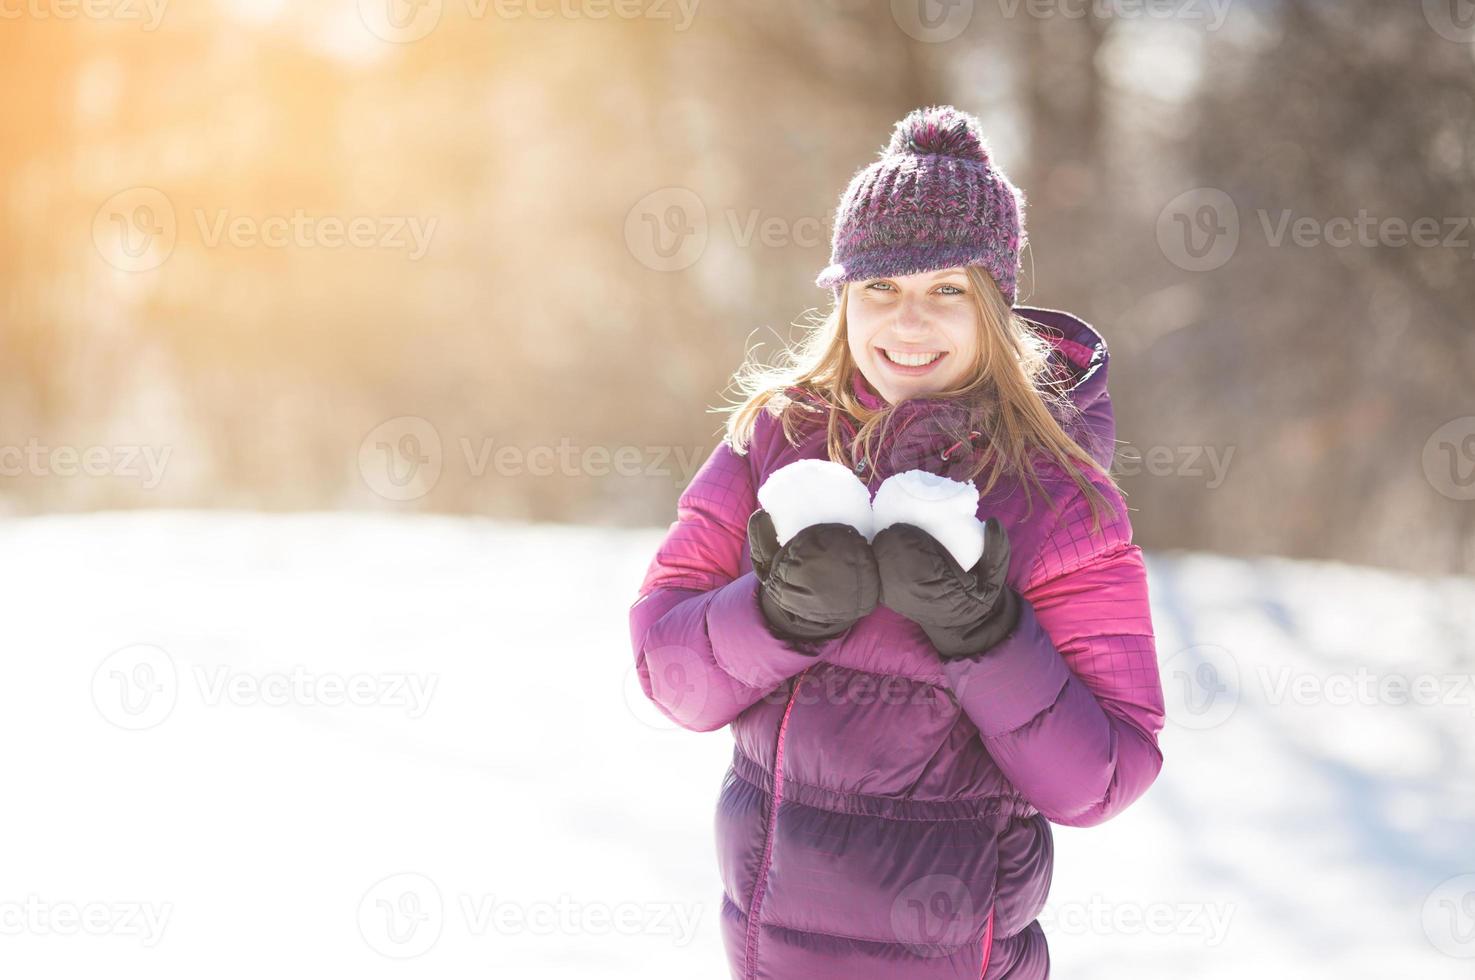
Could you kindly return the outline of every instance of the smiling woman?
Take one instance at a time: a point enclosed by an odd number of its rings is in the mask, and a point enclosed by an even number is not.
[[[732,724],[736,750],[717,805],[723,940],[736,979],[825,977],[1044,980],[1050,960],[1039,922],[1054,862],[1049,823],[1090,826],[1121,812],[1147,789],[1163,764],[1156,740],[1164,715],[1143,567],[1122,497],[1108,471],[1115,446],[1103,338],[1068,313],[1015,307],[1021,196],[991,162],[972,116],[934,105],[902,119],[880,159],[855,176],[839,207],[831,261],[817,283],[835,289],[835,308],[778,367],[740,370],[745,399],[731,410],[729,433],[688,486],[631,608],[631,636],[643,692],[683,727],[704,731]],[[975,519],[988,525],[981,557],[965,570],[940,541],[916,524],[893,524],[868,541],[847,524],[811,523],[780,546],[760,497],[771,476],[808,459],[850,464],[868,495],[894,474],[918,470],[962,482],[978,479]],[[884,676],[918,695],[881,706],[857,696],[849,680]]]

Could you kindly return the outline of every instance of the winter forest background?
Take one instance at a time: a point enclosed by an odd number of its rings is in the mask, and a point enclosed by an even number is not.
[[[1060,833],[1050,942],[1061,977],[1125,976],[1467,976],[1475,947],[1475,400],[1475,3],[1465,0],[304,0],[0,0],[0,581],[8,604],[0,735],[15,746],[6,780],[27,805],[0,809],[0,969],[19,975],[187,976],[228,967],[405,976],[406,957],[426,976],[718,976],[710,821],[729,737],[663,730],[633,689],[625,611],[682,488],[718,441],[723,393],[746,350],[772,353],[830,299],[816,287],[838,194],[910,108],[947,101],[982,117],[996,158],[1029,199],[1021,303],[1071,311],[1101,329],[1111,347],[1119,474],[1149,566],[1170,717],[1164,775],[1138,808],[1102,829]],[[700,921],[696,939],[582,928],[499,930],[485,917],[492,898],[530,913],[564,892],[584,911],[666,903]],[[434,679],[427,704],[328,705],[297,689],[280,704],[249,688],[304,666],[317,678]],[[52,909],[156,900],[173,918],[157,945],[124,928],[66,938],[14,914],[33,896]],[[425,898],[428,878],[445,909],[428,944],[373,932],[375,903]],[[1344,692],[1368,675],[1433,681],[1434,702]],[[168,702],[116,700],[117,680],[168,693]],[[1166,910],[1165,931],[1123,923]]]
[[[1117,17],[1077,16],[1085,3],[965,2],[939,21],[898,18],[888,2],[645,4],[646,16],[517,16],[533,6],[427,2],[389,16],[370,3],[201,2],[166,6],[154,30],[142,0],[110,19],[17,17],[3,23],[0,76],[8,96],[0,145],[0,443],[169,449],[165,473],[58,479],[23,466],[0,487],[0,504],[15,512],[170,506],[392,509],[633,525],[666,521],[680,487],[717,439],[716,404],[746,349],[772,350],[829,297],[814,287],[838,193],[910,107],[949,100],[983,117],[997,158],[1028,196],[1025,302],[1073,311],[1107,333],[1122,446],[1117,465],[1143,546],[1340,559],[1422,571],[1475,571],[1475,451],[1467,380],[1475,373],[1475,75],[1461,3],[1312,2],[1126,3]],[[427,421],[442,446],[436,483],[387,503],[361,474],[359,447],[379,424],[409,418]],[[575,464],[538,476],[533,449],[564,444]],[[147,216],[173,235],[136,257],[120,251],[123,230],[143,249]],[[365,220],[358,246],[343,241],[353,220]]]

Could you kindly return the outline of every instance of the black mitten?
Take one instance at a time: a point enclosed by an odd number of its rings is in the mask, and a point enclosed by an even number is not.
[[[960,657],[985,652],[1011,633],[1018,623],[1020,597],[1005,581],[1010,559],[1009,541],[997,518],[989,518],[985,525],[985,550],[972,569],[964,570],[946,549],[925,531],[911,524],[894,524],[876,533],[872,545],[881,581],[881,603],[920,625],[943,658]]]
[[[793,639],[810,640],[829,638],[844,632],[857,620],[874,610],[880,598],[880,583],[875,560],[866,538],[855,528],[841,523],[821,523],[804,528],[780,547],[771,517],[762,507],[752,514],[747,525],[753,567],[762,585],[759,598],[765,618],[776,633]]]

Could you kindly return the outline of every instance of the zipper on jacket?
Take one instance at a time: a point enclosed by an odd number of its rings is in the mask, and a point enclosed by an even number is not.
[[[982,965],[980,971],[980,980],[986,977],[991,953],[995,911],[996,906],[989,909],[984,936],[982,940]]]
[[[798,691],[805,677],[813,667],[806,667],[797,677],[789,694],[777,733],[773,769],[773,786],[766,824],[764,845],[748,911],[748,922],[745,949],[745,976],[750,980],[756,976],[756,956],[759,920],[759,915],[770,861],[777,816],[782,794],[784,742],[790,714]]]

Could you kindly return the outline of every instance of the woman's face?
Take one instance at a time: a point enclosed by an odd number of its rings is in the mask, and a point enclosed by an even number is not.
[[[957,386],[966,378],[978,352],[980,325],[972,285],[962,266],[901,276],[886,277],[853,282],[847,286],[846,319],[850,353],[864,376],[889,403],[896,404],[908,398]]]

